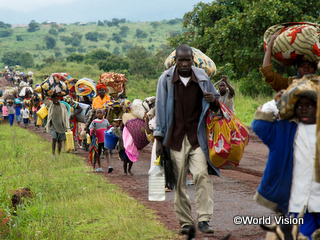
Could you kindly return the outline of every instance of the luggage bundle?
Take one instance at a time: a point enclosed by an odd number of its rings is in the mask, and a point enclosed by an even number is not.
[[[69,89],[67,85],[64,82],[61,77],[61,75],[55,73],[53,74],[52,74],[43,82],[41,86],[46,96],[50,97],[54,94],[56,94],[59,96],[64,96],[69,94]]]
[[[31,97],[33,93],[33,89],[30,87],[23,87],[20,93],[19,92],[19,97],[23,98],[27,98]]]
[[[139,119],[144,120],[145,113],[146,111],[149,118],[150,119],[152,119],[155,115],[155,103],[156,97],[152,96],[153,97],[148,97],[143,100],[139,99],[136,99],[132,102],[131,107],[131,111],[134,116]]]
[[[193,66],[204,69],[207,74],[209,77],[210,78],[216,75],[216,66],[214,62],[207,56],[198,49],[191,47],[192,48],[193,56]],[[166,59],[164,64],[166,69],[168,69],[174,65],[175,65],[175,60],[174,60],[176,53],[175,49]]]
[[[6,87],[3,97],[4,101],[9,101],[7,100],[13,101],[15,98],[16,93],[17,95],[18,89],[15,87]]]
[[[289,23],[277,24],[267,29],[264,35],[264,49],[266,52],[268,43],[270,39],[273,34],[279,34],[277,38],[275,39],[272,51],[272,59],[278,63],[283,66],[290,66],[294,64],[297,60],[301,60],[318,63],[320,59],[320,25],[315,23],[303,22],[291,22]]]
[[[110,73],[104,73],[100,75],[100,81],[98,82],[105,84],[108,89],[108,94],[115,94],[123,92],[125,88],[127,81],[126,77],[125,79],[125,74],[116,73],[112,72],[108,72]]]
[[[78,80],[76,84],[75,83],[75,88],[77,95],[82,96],[86,96],[90,99],[91,99],[96,96],[96,87],[95,82],[91,79],[87,78],[83,78],[79,80]]]

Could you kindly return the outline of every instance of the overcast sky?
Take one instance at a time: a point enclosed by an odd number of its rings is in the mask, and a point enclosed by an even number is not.
[[[28,24],[32,19],[40,23],[46,21],[53,21],[59,23],[90,22],[96,22],[99,20],[112,20],[112,18],[124,19],[132,21],[160,21],[166,19],[183,18],[184,13],[188,12],[193,10],[193,6],[200,2],[196,0],[9,0],[0,0],[1,12],[0,21],[11,24]],[[213,1],[204,0],[201,2],[208,3]]]

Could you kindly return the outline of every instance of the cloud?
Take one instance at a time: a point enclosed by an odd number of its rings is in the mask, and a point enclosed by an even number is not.
[[[52,6],[63,5],[71,3],[77,2],[77,0],[10,0],[12,1],[4,0],[0,0],[0,6],[5,6],[5,9],[10,10],[17,12],[31,12],[39,9]]]

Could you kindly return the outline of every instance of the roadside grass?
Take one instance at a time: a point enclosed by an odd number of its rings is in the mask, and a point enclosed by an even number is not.
[[[7,216],[11,216],[10,231],[7,235],[1,235],[1,228],[0,233],[1,238],[14,239],[173,239],[177,238],[176,234],[166,229],[156,218],[151,210],[147,209],[137,201],[123,192],[115,185],[109,183],[101,175],[93,174],[90,167],[85,164],[81,158],[72,154],[62,153],[60,157],[53,159],[51,153],[51,144],[36,134],[15,126],[0,125],[0,208]],[[26,201],[16,211],[12,208],[11,199],[12,191],[24,187],[29,187],[34,194],[34,198]]]
[[[272,100],[272,97],[262,96],[260,95],[256,97],[254,97],[242,94],[239,90],[240,84],[239,82],[230,82],[233,87],[234,87],[236,95],[235,94],[234,101],[235,111],[238,118],[242,121],[245,126],[251,126],[251,123],[254,119],[254,114],[256,110],[259,106],[261,106],[268,101]]]

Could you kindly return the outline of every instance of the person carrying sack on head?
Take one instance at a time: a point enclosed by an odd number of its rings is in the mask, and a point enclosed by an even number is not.
[[[181,226],[180,234],[188,234],[194,223],[191,213],[191,206],[189,197],[187,193],[187,181],[188,169],[193,175],[195,186],[195,200],[198,222],[198,229],[204,233],[213,233],[214,231],[209,222],[213,213],[213,184],[208,172],[220,176],[220,170],[214,167],[211,163],[209,157],[206,130],[206,113],[209,107],[218,111],[219,105],[219,95],[213,85],[208,76],[204,70],[193,66],[193,53],[191,47],[187,45],[179,45],[176,50],[175,60],[176,64],[162,74],[158,81],[156,97],[156,125],[153,134],[157,141],[156,151],[157,157],[164,154],[163,146],[169,148],[175,176],[175,212]]]

